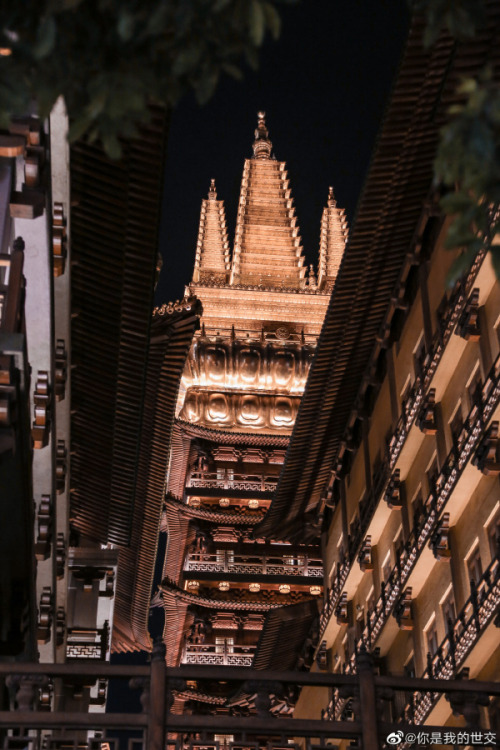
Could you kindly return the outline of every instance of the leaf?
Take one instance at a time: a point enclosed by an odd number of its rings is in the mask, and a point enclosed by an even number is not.
[[[259,47],[262,43],[265,31],[265,17],[263,7],[259,0],[251,0],[249,8],[250,37],[255,46]]]
[[[38,60],[42,59],[51,53],[54,47],[56,36],[56,24],[53,16],[46,16],[42,21],[39,27],[37,35],[37,41],[33,49],[33,56]]]
[[[222,63],[221,67],[222,67],[223,71],[225,72],[233,78],[237,80],[241,80],[243,78],[243,74],[240,68],[230,63]]]
[[[264,7],[265,18],[268,26],[274,39],[278,39],[280,35],[281,29],[281,19],[275,7],[269,2],[265,2]]]
[[[115,133],[108,133],[102,135],[102,140],[103,148],[108,157],[113,160],[119,160],[122,154],[122,150],[121,145]]]
[[[121,40],[126,42],[130,40],[134,32],[135,24],[135,17],[124,8],[119,14],[117,26],[117,31],[119,36]]]
[[[93,121],[92,118],[87,115],[84,115],[77,119],[72,122],[69,128],[68,137],[69,143],[73,142],[77,140],[84,135],[91,126]]]

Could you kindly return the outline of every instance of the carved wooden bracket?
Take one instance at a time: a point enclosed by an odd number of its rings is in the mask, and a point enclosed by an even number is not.
[[[457,324],[455,331],[459,336],[469,341],[479,342],[480,335],[479,312],[479,288],[474,288],[469,297]]]
[[[327,648],[327,644],[326,640],[323,640],[320,645],[317,652],[316,658],[316,662],[319,669],[323,670],[327,670],[328,666]]]
[[[62,532],[58,532],[57,536],[56,547],[56,575],[57,579],[63,579],[65,571],[66,551],[66,545],[64,535]]]
[[[348,607],[347,594],[345,591],[341,596],[340,600],[335,610],[335,616],[338,624],[348,624],[349,620],[348,613]]]
[[[55,202],[53,208],[52,240],[53,258],[53,271],[55,277],[61,276],[65,270],[67,251],[66,222],[63,211],[63,205],[59,202]]]
[[[99,596],[103,597],[112,598],[114,597],[115,576],[113,568],[106,571],[105,578],[105,590],[99,592]]]
[[[64,643],[65,636],[66,630],[66,615],[64,607],[58,606],[56,614],[56,645],[61,647]]]
[[[422,432],[427,435],[435,435],[437,431],[435,408],[436,405],[435,400],[435,388],[430,388],[417,415],[417,425]]]
[[[81,567],[74,567],[70,569],[75,579],[83,582],[83,586],[84,590],[88,590],[92,589],[94,582],[104,579],[107,573],[105,569],[88,566]]]
[[[58,339],[56,343],[55,356],[55,377],[54,392],[57,401],[63,400],[65,396],[66,383],[67,377],[67,353],[65,347],[65,341],[62,339]]]
[[[50,432],[51,410],[51,397],[49,379],[49,375],[47,371],[39,371],[37,377],[34,395],[34,414],[35,418],[33,423],[32,432],[33,444],[35,449],[40,449],[44,447],[48,444]]]
[[[391,509],[396,508],[402,508],[402,495],[401,490],[400,469],[396,469],[390,478],[386,489],[384,493],[384,500]]]
[[[498,475],[500,472],[500,463],[497,458],[498,448],[498,439],[499,421],[494,421],[481,441],[473,458],[473,463],[484,475]]]
[[[51,551],[52,507],[50,495],[42,495],[38,513],[38,533],[37,540],[35,544],[35,556],[38,561],[49,559]]]
[[[412,587],[407,587],[397,602],[394,609],[394,616],[401,630],[413,630],[413,622],[411,605],[412,599]]]
[[[90,697],[90,705],[104,706],[106,702],[107,680],[103,678],[99,678],[97,682],[97,697]],[[99,744],[102,749],[104,743],[100,742]]]
[[[371,537],[372,536],[368,535],[363,542],[363,543],[357,558],[359,564],[362,571],[373,570],[373,565],[371,553],[372,548],[371,541]]]
[[[431,538],[430,542],[433,553],[437,560],[441,560],[450,561],[451,553],[449,545],[449,513],[444,513],[442,518],[440,520],[436,529]]]
[[[64,440],[57,440],[56,457],[56,488],[57,494],[62,494],[65,489],[67,469],[67,452]]]
[[[53,601],[52,592],[50,587],[43,587],[39,605],[38,616],[37,639],[37,644],[45,644],[49,642],[51,635],[51,630],[53,614]]]

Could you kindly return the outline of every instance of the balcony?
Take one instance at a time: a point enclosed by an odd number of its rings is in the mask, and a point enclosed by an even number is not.
[[[485,436],[487,424],[500,400],[500,355],[495,362],[480,393],[477,403],[473,405],[455,444],[448,455],[432,490],[425,503],[425,513],[422,517],[422,521],[414,527],[399,556],[396,563],[367,622],[361,640],[370,650],[375,643],[387,619],[392,612],[400,596],[421,553],[437,529],[442,517],[442,513],[466,465],[479,448]],[[366,512],[355,534],[349,541],[348,551],[337,570],[337,577],[320,619],[320,631],[322,635],[338,604],[348,576],[357,554],[362,539],[368,528],[371,515]]]
[[[73,628],[68,630],[66,649],[66,656],[67,660],[98,660],[105,661],[109,645],[109,626],[107,620],[102,629],[79,629]]]
[[[189,480],[188,487],[207,489],[238,490],[264,492],[273,492],[276,488],[278,477],[274,476],[266,476],[246,474],[238,474],[231,471],[206,472],[201,471],[192,472]]]
[[[256,647],[255,645],[246,645],[228,644],[226,643],[221,645],[217,644],[186,644],[181,659],[182,664],[240,666],[251,667]]]
[[[423,675],[424,678],[441,679],[453,679],[464,663],[468,655],[497,613],[500,602],[500,559],[497,553],[477,585],[471,580],[471,595],[433,657],[428,653],[428,666]],[[416,693],[411,703],[404,712],[417,724],[422,724],[439,698],[436,694],[430,693],[422,694]]]
[[[471,580],[471,595],[451,626],[447,635],[438,648],[434,656],[428,655],[428,666],[422,675],[423,679],[440,679],[451,680],[456,679],[468,656],[497,613],[500,603],[500,558],[498,552],[476,586]],[[411,701],[402,711],[401,718],[410,721],[418,726],[422,725],[441,695],[430,692],[420,693],[416,692]],[[337,690],[324,713],[332,720],[339,719],[346,709],[347,702]],[[356,652],[344,667],[344,674],[354,674],[356,670]],[[356,651],[369,645],[366,630],[356,644]]]
[[[304,577],[319,579],[323,579],[323,564],[321,558],[312,558],[305,555],[254,555],[236,554],[230,550],[224,550],[214,554],[193,552],[187,555],[184,565],[184,571],[199,573],[226,573],[239,574],[247,576],[258,575]]]

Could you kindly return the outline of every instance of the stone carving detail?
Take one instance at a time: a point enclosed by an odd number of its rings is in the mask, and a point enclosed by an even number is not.
[[[456,327],[455,332],[464,339],[475,342],[479,341],[480,336],[479,313],[479,288],[474,288],[469,297],[462,313]]]
[[[499,422],[493,421],[485,436],[480,443],[473,459],[473,463],[484,475],[496,475],[500,473],[500,462],[497,455],[498,454]]]
[[[64,577],[66,556],[66,545],[63,532],[58,532],[57,536],[56,547],[56,573],[57,579],[61,579]]]
[[[277,390],[282,389],[292,393],[302,393],[304,388],[313,354],[313,348],[297,342],[277,346],[265,341],[235,341],[234,334],[220,341],[212,341],[205,338],[197,339],[191,350],[183,377],[183,383],[186,388],[193,386],[215,386],[224,390],[249,388],[259,390],[273,388]]]
[[[338,624],[348,624],[349,620],[348,615],[348,607],[347,594],[348,593],[344,592],[341,597],[339,603],[335,609],[335,614],[336,620]]]
[[[433,553],[437,560],[441,560],[450,561],[451,553],[449,545],[449,513],[444,513],[442,518],[439,522],[435,532],[433,534],[430,541]]]
[[[56,344],[55,355],[55,384],[54,388],[55,396],[57,401],[63,400],[65,396],[66,383],[67,377],[67,353],[65,347],[65,343],[63,339],[58,339]]]
[[[51,410],[51,397],[49,381],[49,375],[47,371],[39,371],[36,382],[34,394],[34,420],[32,430],[33,446],[36,450],[44,447],[48,444],[50,432]]]
[[[49,642],[51,636],[51,632],[53,613],[53,601],[52,592],[50,587],[43,587],[39,605],[38,616],[37,639],[37,644],[45,644]]]
[[[64,216],[62,203],[55,201],[53,209],[52,241],[53,257],[53,271],[55,277],[61,276],[65,270],[67,251],[66,220]]]
[[[412,587],[407,587],[396,604],[394,610],[394,615],[401,630],[413,630],[413,623],[411,606],[412,598]]]
[[[67,452],[64,440],[58,440],[56,451],[56,488],[57,494],[61,494],[65,491],[67,468]]]
[[[396,469],[390,479],[384,494],[384,499],[385,501],[391,509],[396,508],[402,508],[401,486],[400,475],[400,470]]]
[[[64,607],[60,606],[57,608],[56,619],[56,646],[63,646],[66,632],[66,615]]]
[[[430,388],[419,411],[417,418],[417,425],[424,434],[429,435],[435,435],[437,432],[435,409],[436,404],[435,401],[435,388]]]
[[[373,564],[371,556],[371,551],[372,547],[371,542],[371,537],[369,534],[365,539],[363,543],[357,559],[359,564],[362,571],[373,570]]]
[[[268,395],[256,393],[207,392],[193,387],[187,393],[183,409],[180,414],[181,419],[194,423],[220,426],[225,428],[234,427],[244,427],[253,430],[264,430],[291,429],[295,421],[299,405],[299,398],[295,396]]]
[[[38,513],[38,533],[37,540],[35,544],[35,558],[40,561],[46,559],[50,556],[51,548],[51,538],[52,514],[51,499],[49,495],[42,495]]]

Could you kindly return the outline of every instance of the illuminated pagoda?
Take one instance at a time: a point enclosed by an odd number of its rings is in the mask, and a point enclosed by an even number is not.
[[[295,666],[297,651],[317,613],[323,586],[323,571],[319,545],[278,543],[253,536],[253,529],[266,513],[276,487],[330,294],[348,234],[344,212],[336,207],[331,188],[321,225],[321,245],[318,283],[312,268],[307,272],[285,163],[274,158],[263,112],[259,112],[252,157],[245,160],[232,258],[229,251],[224,204],[218,197],[214,179],[202,204],[193,278],[186,293],[201,300],[203,308],[200,329],[195,336],[182,377],[167,477],[164,528],[169,537],[160,594],[166,614],[164,635],[168,664],[223,664],[269,668],[274,658],[282,666]],[[283,653],[274,649],[291,611],[296,625]],[[187,701],[209,701],[207,696],[192,691],[179,694],[175,703],[180,711]]]

